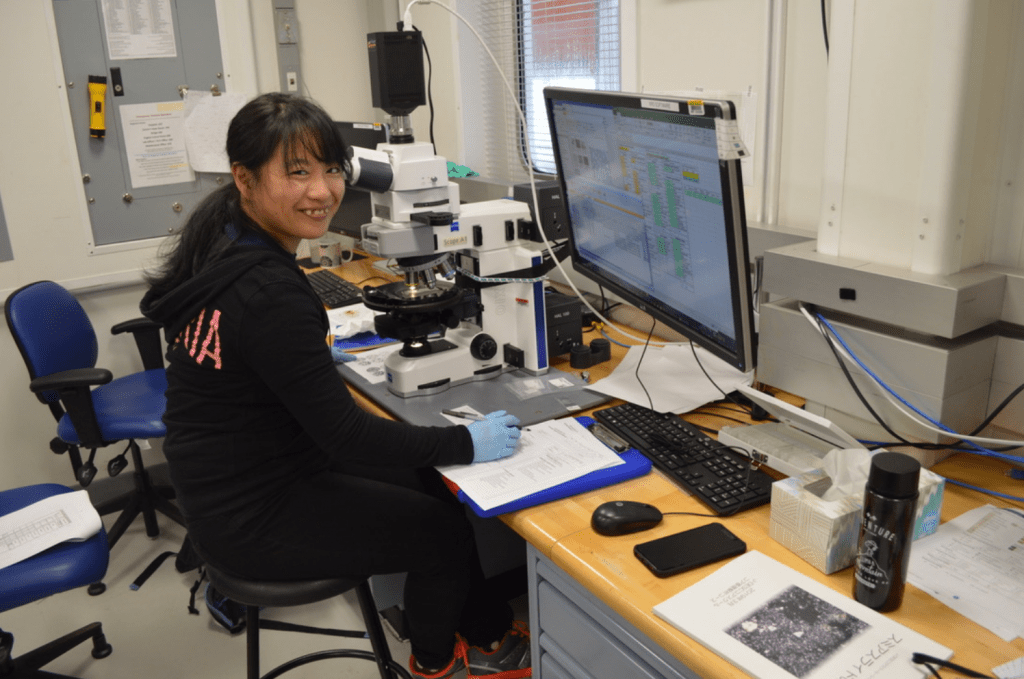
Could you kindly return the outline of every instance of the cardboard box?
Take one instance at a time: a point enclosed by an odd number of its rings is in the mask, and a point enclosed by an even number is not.
[[[819,469],[775,482],[772,488],[769,533],[771,537],[823,572],[829,574],[852,565],[855,561],[863,504],[863,492],[832,501],[823,500],[821,495],[832,483],[824,471]],[[922,468],[920,479],[914,529],[914,540],[935,532],[939,524],[945,479]]]

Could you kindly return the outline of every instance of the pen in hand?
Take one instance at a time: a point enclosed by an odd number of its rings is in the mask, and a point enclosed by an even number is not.
[[[484,416],[476,413],[451,409],[442,409],[441,413],[450,416],[475,421],[483,421],[488,419]],[[522,425],[515,425],[515,429],[523,430]]]
[[[447,409],[442,409],[442,414],[464,419],[476,421],[483,421],[485,417],[475,413],[455,410]]]

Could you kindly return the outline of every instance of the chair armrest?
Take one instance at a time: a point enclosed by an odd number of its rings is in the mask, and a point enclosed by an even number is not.
[[[91,387],[108,383],[114,378],[109,370],[98,368],[84,368],[65,371],[37,378],[30,382],[30,389],[35,393],[55,390],[74,427],[81,445],[87,448],[94,449],[105,445],[96,415],[91,396]]]
[[[160,335],[161,326],[146,318],[140,317],[116,324],[111,329],[111,333],[115,335],[130,332],[134,338],[143,362],[144,370],[150,370],[164,367],[163,356],[163,345]]]
[[[109,383],[114,377],[109,370],[98,368],[79,368],[60,372],[45,376],[35,378],[30,383],[30,390],[34,393],[64,389],[86,388]]]

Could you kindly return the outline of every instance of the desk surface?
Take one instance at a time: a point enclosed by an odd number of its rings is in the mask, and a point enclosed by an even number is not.
[[[664,512],[684,511],[706,513],[705,507],[656,470],[646,476],[562,500],[503,515],[502,520],[606,604],[701,676],[734,678],[740,670],[650,613],[653,606],[695,583],[718,567],[714,564],[665,579],[654,577],[632,554],[633,544],[708,523],[709,518],[692,516],[667,516],[659,526],[640,535],[601,537],[589,527],[591,513],[599,504],[611,500],[636,500],[651,503]],[[1024,655],[1024,639],[1005,642],[984,628],[957,613],[912,585],[908,585],[902,607],[888,616],[954,650],[953,662],[982,672]],[[849,596],[852,591],[852,567],[826,576],[768,536],[770,506],[766,505],[731,517],[718,519],[753,548]],[[939,474],[1019,496],[1021,486],[1005,476],[1006,463],[959,453],[932,467]],[[947,483],[941,517],[944,523],[981,504],[1021,508],[1020,503],[1012,503]],[[368,260],[360,260],[335,271],[358,283],[377,274]],[[369,411],[387,415],[358,391],[353,392],[358,402]],[[596,380],[612,370],[608,362],[589,370]],[[624,351],[613,345],[613,359]],[[552,364],[569,370],[566,360]],[[703,422],[717,429],[723,422]],[[688,420],[711,417],[687,415]]]

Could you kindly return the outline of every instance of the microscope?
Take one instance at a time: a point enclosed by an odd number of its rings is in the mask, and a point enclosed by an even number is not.
[[[368,43],[373,104],[390,115],[391,141],[372,150],[351,146],[351,184],[372,191],[372,221],[361,228],[363,249],[372,254],[393,259],[406,280],[364,289],[364,304],[383,313],[374,320],[377,334],[403,342],[385,361],[388,389],[402,398],[439,393],[455,385],[498,377],[508,366],[533,374],[546,374],[548,366],[543,272],[547,272],[542,245],[527,238],[532,224],[528,205],[505,199],[459,205],[459,185],[448,181],[447,160],[435,154],[432,143],[414,141],[409,114],[425,102],[422,36],[417,30],[369,34]]]

